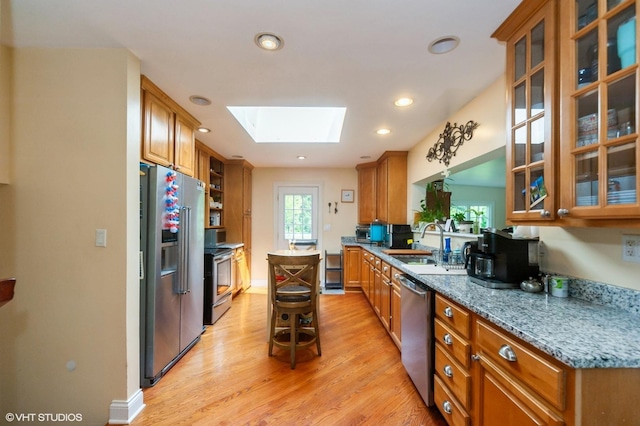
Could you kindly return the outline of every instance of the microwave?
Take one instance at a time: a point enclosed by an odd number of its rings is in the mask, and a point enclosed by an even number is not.
[[[368,225],[357,225],[356,228],[355,232],[356,242],[363,243],[370,243],[370,226]]]
[[[226,230],[222,228],[217,228],[215,229],[205,229],[204,242],[204,248],[214,248],[218,246],[226,243]]]

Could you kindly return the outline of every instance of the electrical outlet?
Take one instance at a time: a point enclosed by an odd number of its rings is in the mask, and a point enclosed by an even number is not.
[[[631,262],[640,263],[640,235],[622,235],[622,260],[627,262]]]

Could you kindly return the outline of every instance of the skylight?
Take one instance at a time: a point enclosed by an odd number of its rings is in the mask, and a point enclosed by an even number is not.
[[[257,143],[339,143],[346,111],[345,107],[264,107],[228,106],[227,108],[253,139]]]

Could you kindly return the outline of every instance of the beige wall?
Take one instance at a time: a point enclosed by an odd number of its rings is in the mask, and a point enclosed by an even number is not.
[[[9,158],[10,152],[10,123],[11,113],[10,108],[11,96],[11,56],[12,52],[10,48],[0,45],[0,185],[4,184],[9,182],[10,176]],[[2,6],[0,3],[0,30],[1,32],[2,12]]]
[[[640,264],[621,261],[622,251],[622,233],[640,235],[640,229],[565,228],[550,226],[539,228],[540,239],[544,244],[544,255],[541,259],[541,267],[543,271],[557,273],[633,289],[640,290]],[[451,162],[450,169],[454,171],[463,164],[475,165],[480,159],[484,160],[502,154],[506,140],[505,80],[501,77],[476,98],[449,118],[450,122],[465,123],[470,119],[481,123],[472,139],[463,145]],[[413,210],[418,208],[420,199],[424,198],[424,181],[440,174],[445,169],[442,164],[435,162],[428,162],[425,158],[428,149],[438,140],[438,135],[445,123],[410,151],[408,176],[410,208],[408,218],[413,218]],[[436,246],[438,239],[428,235],[423,242],[428,245]]]
[[[85,424],[105,424],[109,417],[109,408],[112,400],[127,400],[138,388],[138,300],[137,257],[139,233],[138,206],[138,170],[140,131],[139,110],[139,61],[125,50],[14,49],[13,150],[11,160],[14,170],[12,182],[0,190],[0,205],[10,207],[10,222],[3,222],[5,227],[15,229],[16,237],[10,250],[15,253],[15,263],[1,267],[17,277],[16,298],[0,309],[0,387],[0,412],[35,413],[81,413]],[[99,228],[108,229],[107,248],[95,248],[95,231]]]
[[[297,168],[257,168],[253,170],[252,180],[253,184],[252,201],[253,210],[252,221],[252,279],[253,285],[261,286],[266,285],[267,274],[266,265],[266,253],[274,248],[275,234],[275,218],[274,205],[276,185],[285,183],[290,184],[320,185],[320,209],[319,250],[337,251],[341,249],[340,240],[341,236],[354,235],[357,221],[357,201],[353,203],[339,203],[338,214],[333,214],[333,204],[341,199],[341,189],[353,189],[357,200],[357,174],[355,168],[313,168],[309,169]],[[332,212],[328,213],[328,202],[332,202]],[[331,230],[323,230],[328,225]]]

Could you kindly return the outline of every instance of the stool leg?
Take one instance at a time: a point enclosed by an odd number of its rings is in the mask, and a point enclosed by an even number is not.
[[[317,310],[312,314],[314,315],[313,319],[315,334],[318,356],[321,356],[321,346],[320,342],[319,323],[318,313]]]
[[[268,351],[269,356],[272,356],[273,350],[273,341],[275,337],[275,329],[277,313],[275,307],[272,307],[271,312],[270,330],[269,341],[269,353]]]
[[[290,314],[290,319],[291,323],[290,328],[290,351],[291,369],[295,369],[296,361],[296,346],[298,338],[297,335],[297,329],[296,324],[298,320],[298,314]]]

